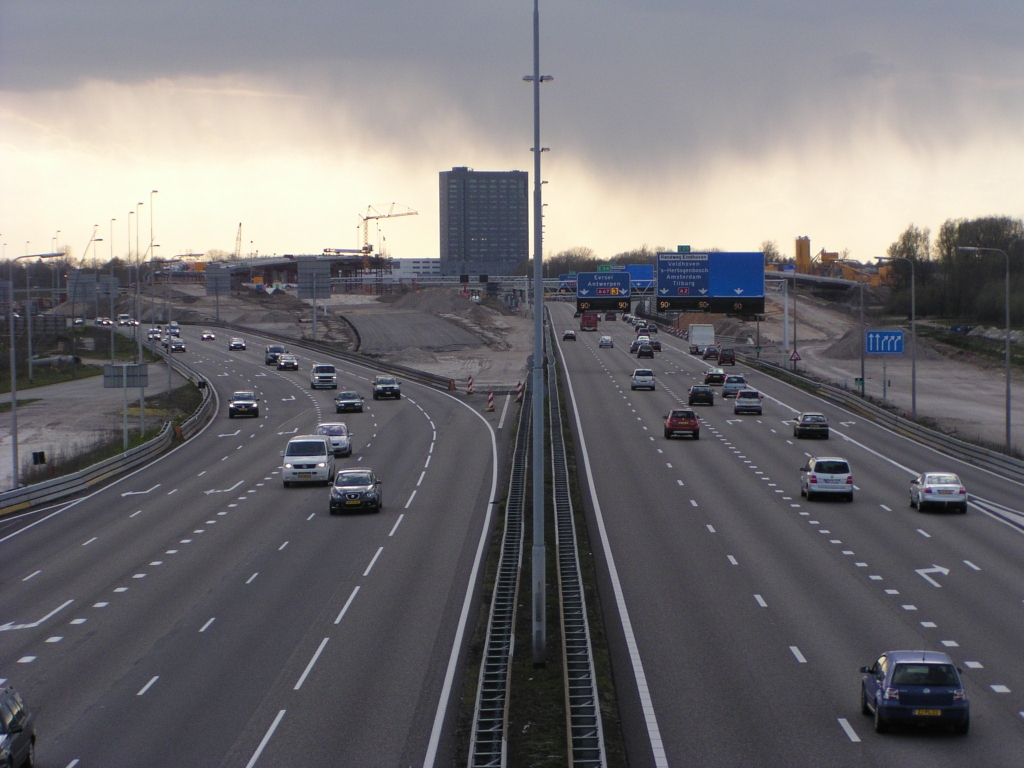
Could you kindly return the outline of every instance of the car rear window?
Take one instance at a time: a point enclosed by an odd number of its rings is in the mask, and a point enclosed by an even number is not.
[[[830,460],[831,461],[819,461],[815,463],[814,470],[816,473],[827,474],[849,474],[850,470],[847,462]]]
[[[324,455],[326,452],[325,442],[321,441],[306,440],[302,441],[290,442],[287,447],[286,455],[291,456],[313,456]]]
[[[639,369],[634,371],[633,375],[639,377],[653,377],[654,375],[652,370],[646,369]]]
[[[961,484],[957,476],[950,474],[945,474],[943,475],[929,475],[925,478],[927,483],[940,484]]]
[[[671,418],[676,419],[691,419],[696,417],[693,411],[681,410],[675,410],[671,412]]]
[[[691,387],[691,392],[698,393],[704,393],[710,391],[709,387],[702,385],[695,385]]]
[[[744,377],[740,375],[731,375],[726,378],[726,383],[745,383]]]
[[[892,679],[892,685],[939,686],[954,686],[959,684],[955,668],[948,664],[916,664],[904,663],[896,665]]]
[[[737,398],[742,399],[758,399],[759,393],[755,391],[744,390],[737,393]]]
[[[322,425],[318,426],[315,433],[320,435],[335,436],[344,436],[348,434],[346,425],[342,424],[335,424],[331,425]]]
[[[826,423],[826,419],[823,415],[817,414],[809,414],[802,417],[802,421],[806,423]]]

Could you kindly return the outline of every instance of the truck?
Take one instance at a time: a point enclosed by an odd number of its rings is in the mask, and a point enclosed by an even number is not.
[[[582,312],[580,318],[580,331],[598,331],[599,314],[595,312]]]
[[[688,328],[688,338],[691,354],[697,354],[702,353],[709,346],[715,346],[715,333],[713,324],[690,324]]]

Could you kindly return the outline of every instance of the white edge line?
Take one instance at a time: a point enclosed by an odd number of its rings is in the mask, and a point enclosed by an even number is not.
[[[339,624],[349,608],[360,589],[360,586],[355,586],[353,590],[338,616],[334,622],[335,625]]]
[[[500,418],[497,429],[502,429],[504,425],[507,412],[511,396],[511,393],[506,395],[505,400]]]
[[[604,522],[585,439],[571,378],[560,345],[554,345],[561,359],[561,369],[565,376],[573,409],[589,491],[619,615],[627,646],[656,768],[668,768],[668,762],[642,661],[618,574]]]
[[[325,647],[329,640],[329,638],[325,637],[320,644],[304,671],[295,685],[293,690],[299,691]]]
[[[440,393],[463,406],[481,420],[487,428],[491,436],[492,468],[491,490],[474,558],[452,647],[424,761],[424,768],[433,768],[436,762],[440,739],[447,711],[458,661],[481,562],[488,538],[493,507],[496,503],[498,475],[498,457],[495,431],[483,416],[470,406],[445,392]]]
[[[253,768],[258,760],[269,741],[272,737],[281,720],[286,712],[283,708],[278,713],[274,720],[247,764],[245,768]]]

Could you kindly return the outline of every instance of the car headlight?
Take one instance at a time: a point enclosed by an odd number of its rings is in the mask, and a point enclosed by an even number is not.
[[[285,463],[284,466],[285,468],[290,469],[292,468],[292,464],[290,463]]]
[[[326,463],[324,462],[319,462],[317,465],[318,468],[322,468],[326,466]]]

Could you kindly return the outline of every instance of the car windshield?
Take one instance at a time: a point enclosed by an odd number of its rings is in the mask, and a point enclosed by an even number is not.
[[[324,442],[319,440],[308,440],[302,441],[290,442],[287,447],[286,455],[291,456],[315,456],[324,455],[326,451]]]
[[[959,684],[955,668],[949,664],[912,664],[906,663],[896,665],[892,678],[892,685],[935,686],[955,686]]]
[[[826,423],[826,419],[823,415],[819,414],[806,414],[801,417],[801,420],[805,423]]]
[[[848,464],[844,461],[817,461],[814,466],[814,472],[822,474],[847,474],[850,472]]]
[[[388,377],[378,377],[377,384],[386,385],[391,385],[396,383],[394,378]]]
[[[926,476],[925,482],[932,484],[939,484],[960,485],[960,480],[956,475],[948,474],[934,474]]]
[[[334,485],[343,487],[362,486],[367,486],[373,484],[371,473],[367,472],[349,472],[338,474]]]
[[[336,399],[358,399],[359,397],[358,393],[354,392],[343,392],[338,395]]]
[[[346,425],[342,424],[329,424],[318,426],[315,434],[333,436],[344,436],[348,434]]]
[[[246,392],[241,391],[235,392],[232,396],[232,400],[238,401],[241,400],[255,400],[254,392]]]
[[[269,346],[267,351],[273,353],[283,353],[285,350],[283,346],[273,345]]]

